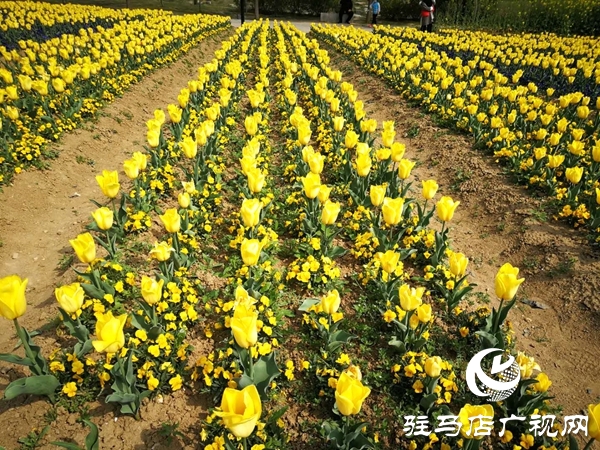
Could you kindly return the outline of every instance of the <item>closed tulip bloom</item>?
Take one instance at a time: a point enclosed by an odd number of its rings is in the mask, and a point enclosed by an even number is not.
[[[364,400],[369,396],[371,389],[363,385],[361,381],[344,372],[342,374],[338,380],[335,393],[336,403],[338,409],[342,415],[346,416],[358,414],[360,411]]]
[[[206,143],[208,138],[206,133],[204,129],[196,129],[194,133],[195,138],[197,146],[204,146]]]
[[[468,263],[468,259],[465,255],[461,253],[454,252],[450,254],[449,259],[450,272],[456,277],[461,277],[465,274]]]
[[[178,203],[181,208],[186,209],[190,206],[191,200],[190,195],[186,192],[182,192],[178,194]]]
[[[257,324],[258,320],[258,313],[254,308],[250,308],[240,302],[236,307],[232,319],[231,317],[230,325],[237,345],[243,348],[250,348],[256,344],[258,337],[258,328]]]
[[[576,111],[577,111],[577,115],[579,119],[585,119],[589,116],[590,112],[590,110],[588,106],[579,106]]]
[[[360,153],[356,159],[357,173],[360,177],[365,177],[369,175],[372,163],[372,161],[369,155],[365,153]]]
[[[139,175],[139,167],[138,162],[133,160],[134,159],[128,159],[130,160],[125,160],[123,164],[123,169],[127,177],[131,179],[136,179]]]
[[[401,143],[395,142],[391,147],[391,156],[393,161],[398,163],[399,162],[403,159],[405,153],[405,149],[406,149],[405,145]]]
[[[249,266],[253,266],[257,264],[259,260],[262,247],[261,242],[257,239],[244,239],[241,245],[241,253],[242,259],[245,265]]]
[[[318,198],[320,203],[323,204],[328,201],[332,188],[322,184],[319,188],[319,192],[317,196]]]
[[[256,168],[252,168],[247,171],[247,178],[248,186],[249,190],[253,193],[259,193],[262,189],[265,183],[266,179],[264,173],[260,169]]]
[[[7,106],[6,108],[6,112],[9,118],[14,121],[15,119],[16,121],[19,117],[19,109],[15,107],[11,106]]]
[[[92,236],[89,232],[87,232],[77,236],[77,238],[69,241],[75,252],[80,261],[88,264],[94,261],[96,257],[96,248],[94,240]]]
[[[339,132],[343,130],[345,120],[344,118],[340,116],[337,116],[333,118],[333,127],[336,132]]]
[[[188,158],[191,159],[195,158],[197,154],[198,144],[196,140],[189,136],[186,136],[181,143],[181,147],[183,150],[184,155]]]
[[[439,377],[441,373],[441,369],[442,359],[438,356],[434,356],[426,359],[424,366],[426,374],[431,378],[435,378]]]
[[[453,201],[451,197],[447,196],[443,196],[436,204],[436,211],[439,219],[445,222],[451,221],[453,217],[454,213],[456,209],[459,205],[461,201]]]
[[[302,157],[304,162],[308,164],[309,161],[315,153],[313,147],[308,145],[302,148]]]
[[[311,172],[305,176],[302,180],[305,195],[312,200],[318,196],[321,184],[320,176]]]
[[[111,171],[103,170],[101,175],[96,175],[96,180],[102,191],[105,196],[109,198],[115,198],[118,194],[120,187],[118,179],[118,171]]]
[[[298,142],[302,145],[307,145],[310,141],[311,136],[312,132],[310,128],[310,124],[311,123],[307,122],[302,124],[298,127],[297,133],[298,131]]]
[[[592,405],[591,403],[588,407],[588,436],[595,439],[596,441],[600,441],[600,404]]]
[[[391,150],[388,148],[381,148],[376,151],[376,157],[378,161],[383,161],[388,160],[391,156]]]
[[[175,233],[179,232],[181,224],[181,219],[178,212],[176,208],[172,208],[165,211],[163,215],[159,217],[165,228],[168,233]]]
[[[84,301],[84,291],[79,283],[73,283],[71,284],[62,286],[55,289],[55,297],[61,308],[68,314],[74,314],[81,309]]]
[[[426,181],[422,181],[422,196],[427,200],[431,200],[436,194],[439,187],[437,182],[434,180],[428,180]]]
[[[583,173],[583,167],[572,167],[566,169],[565,174],[566,178],[573,184],[577,184],[581,180]]]
[[[371,203],[376,207],[380,206],[383,202],[386,194],[387,187],[384,185],[371,185],[369,191]]]
[[[392,130],[384,130],[382,134],[382,143],[384,147],[390,147],[393,145],[396,133]]]
[[[598,188],[597,187],[595,191],[596,193],[596,202],[599,206],[600,204],[600,189]]]
[[[0,316],[1,316],[9,320],[14,320],[26,313],[26,306],[25,291],[28,283],[28,279],[22,279],[16,275],[11,275],[0,279]]]
[[[385,251],[387,252],[379,254],[379,259],[382,269],[389,274],[393,274],[396,270],[397,267],[400,260],[400,254],[392,250]]]
[[[328,200],[323,207],[321,218],[321,222],[325,225],[330,225],[334,224],[337,219],[341,207],[340,203]]]
[[[179,106],[171,104],[169,104],[167,108],[170,120],[174,123],[179,123],[181,120],[182,114],[182,110]]]
[[[308,162],[308,164],[311,172],[317,174],[321,174],[323,170],[325,157],[320,153],[314,153],[309,157]]]
[[[156,120],[159,125],[160,125],[164,124],[166,120],[166,116],[164,111],[161,109],[156,109],[153,114],[154,119]]]
[[[430,305],[428,304],[422,304],[417,307],[417,313],[416,315],[421,323],[427,323],[431,321],[432,317],[432,309]]]
[[[56,93],[63,93],[65,89],[65,83],[62,79],[58,78],[53,78],[52,81],[52,85]]]
[[[407,311],[411,311],[417,309],[422,303],[422,296],[425,291],[423,287],[416,288],[412,288],[407,284],[403,284],[399,289],[399,293],[400,303],[403,310]]]
[[[353,148],[357,145],[359,136],[358,135],[358,134],[351,130],[350,130],[346,133],[345,138],[345,145],[348,149],[352,149]]]
[[[149,254],[150,257],[160,262],[164,262],[170,259],[171,253],[175,250],[164,241],[159,243],[157,241],[154,245]]]
[[[91,213],[92,216],[98,228],[105,231],[110,229],[113,224],[114,213],[110,208],[106,207],[102,207]]]
[[[409,177],[412,170],[416,163],[407,159],[402,159],[400,160],[398,168],[398,172],[399,176],[402,180],[406,180]]]
[[[147,140],[148,144],[150,147],[155,148],[159,146],[160,140],[160,136],[161,132],[160,129],[152,129],[147,132]]]
[[[401,197],[394,199],[387,197],[383,199],[382,208],[382,212],[384,220],[387,225],[393,226],[398,224],[402,219],[404,200],[405,199]]]
[[[246,116],[244,123],[246,131],[250,136],[254,136],[257,133],[258,129],[258,124],[254,116],[248,116],[247,118]]]
[[[124,314],[117,317],[114,317],[112,312],[110,311],[105,314],[97,313],[96,316],[97,320],[96,325],[96,338],[98,339],[92,341],[92,345],[97,352],[104,353],[116,353],[125,345],[125,338],[123,329],[127,319],[127,314]]]
[[[226,428],[234,435],[238,438],[246,438],[252,434],[261,415],[262,409],[260,397],[255,384],[250,384],[240,391],[232,388],[225,388],[222,399],[221,406],[221,411],[214,413],[221,418]]]
[[[499,270],[495,279],[495,290],[497,297],[503,300],[512,300],[516,294],[519,287],[524,281],[524,278],[518,279],[519,268],[513,267],[510,263],[505,263]]]
[[[257,168],[257,162],[255,158],[255,157],[248,155],[246,156],[242,156],[244,157],[239,160],[242,170],[242,171],[247,177],[249,170]]]
[[[262,207],[262,202],[258,199],[245,199],[242,204],[240,212],[243,222],[245,227],[253,227],[259,224]]]
[[[558,133],[552,133],[550,136],[549,141],[550,145],[555,146],[559,144],[561,137],[562,139],[562,134]]]
[[[469,439],[481,440],[485,434],[480,432],[478,436],[475,435],[475,431],[481,426],[482,419],[476,417],[480,416],[485,417],[489,420],[493,420],[494,414],[493,406],[488,404],[484,405],[473,405],[467,404],[460,410],[457,421],[461,423],[460,431],[463,437]]]
[[[545,373],[539,373],[536,378],[537,382],[533,386],[534,390],[537,392],[547,392],[550,387],[552,383],[549,378]]]
[[[162,293],[164,282],[161,278],[159,281],[144,275],[141,281],[141,290],[142,296],[145,301],[148,305],[152,306],[159,302],[162,298]]]
[[[593,148],[592,149],[592,157],[595,163],[596,162],[600,162],[600,141],[597,141]]]
[[[548,155],[548,161],[547,163],[548,167],[553,168],[557,168],[563,163],[565,159],[565,155]]]
[[[24,91],[29,92],[32,88],[32,80],[29,76],[25,75],[18,75],[19,82],[21,87]]]
[[[331,315],[337,312],[341,304],[341,299],[338,291],[335,289],[330,291],[322,297],[320,304],[323,311],[327,314]]]

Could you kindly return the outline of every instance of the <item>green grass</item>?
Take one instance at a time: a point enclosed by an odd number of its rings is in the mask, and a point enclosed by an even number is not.
[[[223,14],[227,15],[237,13],[237,8],[231,6],[233,2],[226,0],[214,0],[209,4],[198,4],[194,5],[192,1],[170,0],[129,0],[129,7],[132,9],[163,9],[178,14],[192,14],[196,13],[211,14]],[[50,3],[69,3],[98,6],[116,9],[126,8],[126,0],[78,0],[66,2],[57,0],[49,0]]]

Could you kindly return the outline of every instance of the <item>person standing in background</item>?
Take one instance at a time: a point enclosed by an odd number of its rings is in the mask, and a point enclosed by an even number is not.
[[[353,11],[353,5],[352,0],[341,0],[340,4],[339,21],[340,25],[343,21],[343,17],[345,13],[346,14],[348,15],[347,19],[345,23],[350,24],[350,20],[351,20],[354,14]]]
[[[374,0],[371,4],[372,18],[372,25],[370,26],[373,26],[377,24],[377,18],[381,8],[378,0]]]
[[[420,0],[419,4],[421,8],[421,31],[433,32],[432,31],[433,20],[434,16],[433,15],[436,3],[435,0]]]

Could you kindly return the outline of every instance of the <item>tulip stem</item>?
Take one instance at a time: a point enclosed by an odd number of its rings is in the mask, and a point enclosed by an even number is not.
[[[583,450],[591,450],[592,447],[595,440],[595,438],[591,438],[587,443]]]
[[[247,438],[243,438],[242,440],[243,444],[243,449],[246,450],[247,450]]]
[[[39,367],[36,361],[35,355],[30,347],[25,331],[19,324],[16,318],[12,321],[14,322],[17,334],[21,341],[25,350],[27,357],[31,360],[32,366],[31,365],[32,371],[36,375],[41,375],[43,371]]]

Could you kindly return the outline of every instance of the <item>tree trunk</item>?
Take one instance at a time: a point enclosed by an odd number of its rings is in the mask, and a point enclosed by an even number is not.
[[[255,14],[255,19],[258,20],[259,18],[259,0],[254,0]]]
[[[130,8],[130,0],[126,0],[126,8]]]

